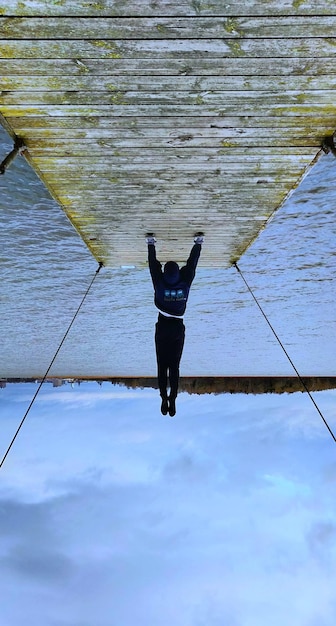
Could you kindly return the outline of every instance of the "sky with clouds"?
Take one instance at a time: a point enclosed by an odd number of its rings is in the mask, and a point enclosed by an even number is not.
[[[106,384],[87,383],[77,387],[44,385],[1,471],[0,502],[1,548],[0,570],[1,622],[7,626],[22,626],[23,622],[37,626],[171,626],[326,626],[334,626],[336,603],[335,581],[336,569],[336,447],[306,393],[256,396],[246,395],[190,396],[182,392],[178,398],[178,414],[173,420],[160,414],[157,390],[131,390]],[[1,390],[1,451],[2,455],[37,387],[21,383]],[[336,390],[314,393],[314,397],[332,427],[336,430]]]

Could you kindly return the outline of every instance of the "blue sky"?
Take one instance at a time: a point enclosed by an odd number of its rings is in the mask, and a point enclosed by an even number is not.
[[[269,626],[333,626],[336,608],[335,576],[336,572],[336,447],[306,394],[252,396],[236,395],[200,396],[178,395],[178,414],[173,420],[160,415],[157,390],[130,390],[105,384],[101,387],[93,383],[73,388],[44,386],[1,472],[0,502],[1,546],[0,575],[2,624],[20,626],[25,622],[37,626],[149,626]],[[36,390],[35,385],[11,385],[1,391],[1,445],[4,450]],[[313,394],[332,427],[336,430],[336,390]]]

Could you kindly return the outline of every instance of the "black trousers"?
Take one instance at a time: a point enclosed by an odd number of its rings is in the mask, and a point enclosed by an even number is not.
[[[155,336],[158,376],[158,382],[160,394],[163,398],[167,397],[167,391],[168,377],[169,375],[170,396],[175,399],[178,391],[179,373],[179,366],[183,350],[185,335],[185,327],[182,319],[173,318],[169,318],[159,314],[158,321],[156,324]]]

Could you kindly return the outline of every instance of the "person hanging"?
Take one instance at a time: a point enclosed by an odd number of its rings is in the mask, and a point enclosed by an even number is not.
[[[176,412],[176,399],[178,391],[179,375],[179,367],[185,340],[185,328],[183,319],[191,285],[194,279],[197,265],[199,259],[204,238],[203,233],[195,233],[194,244],[192,248],[186,265],[180,268],[175,261],[167,261],[162,272],[162,264],[156,259],[156,240],[152,232],[146,236],[146,242],[148,246],[148,263],[154,289],[154,303],[159,312],[155,328],[155,340],[157,364],[157,373],[159,390],[161,398],[161,411],[164,416],[168,413],[172,418]],[[169,379],[170,392],[168,396],[167,388]]]

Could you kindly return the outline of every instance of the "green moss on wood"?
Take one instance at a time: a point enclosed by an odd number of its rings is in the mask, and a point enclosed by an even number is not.
[[[93,116],[84,116],[83,118],[84,122],[88,124],[91,127],[95,127],[93,128],[99,127],[100,122],[99,121],[99,117]]]
[[[97,139],[97,144],[102,147],[104,148],[106,147],[110,147],[110,145],[107,141],[103,139],[99,139],[98,141]]]
[[[15,21],[18,19],[16,18],[8,17],[2,21],[1,28],[2,33],[8,37],[9,36],[12,34],[12,27],[13,21]],[[14,32],[15,30],[15,24],[14,26]]]
[[[41,116],[45,115],[45,111],[34,108],[28,108],[30,107],[16,109],[14,106],[11,106],[10,111],[5,105],[1,105],[0,109],[0,113],[5,117],[17,117],[32,116],[36,117],[37,116]]]
[[[124,105],[128,103],[124,97],[124,93],[120,91],[116,92],[110,96],[110,100],[111,104],[116,105]]]
[[[293,8],[298,9],[305,1],[306,0],[293,0]]]
[[[162,24],[157,24],[156,27],[157,31],[160,33],[165,35],[169,29],[167,29],[167,27]]]
[[[51,90],[57,90],[61,91],[63,88],[63,82],[62,77],[52,76],[51,76],[47,78],[46,84],[48,89]]]
[[[244,36],[244,31],[239,27],[239,23],[238,20],[232,17],[233,18],[229,18],[223,23],[223,27],[226,32],[232,34],[236,34],[241,37]]]
[[[238,40],[227,40],[226,43],[230,49],[233,57],[240,57],[245,56],[245,52],[244,51],[241,47],[241,45]]]
[[[220,142],[223,147],[227,148],[236,147],[236,145],[234,141],[227,140],[223,140]]]
[[[304,103],[306,100],[306,94],[302,93],[300,94],[299,94],[295,96],[296,100],[299,104],[304,104]]]
[[[6,59],[16,58],[17,54],[15,47],[13,47],[4,43],[0,46],[0,58],[4,59],[8,58]]]
[[[202,105],[204,104],[204,100],[203,97],[199,94],[198,94],[195,99],[195,103],[198,105]]]
[[[120,51],[118,47],[115,43],[106,41],[104,40],[91,40],[90,42],[93,46],[104,49],[110,52],[106,55],[109,58],[113,58],[117,59],[122,57],[121,56]]]

